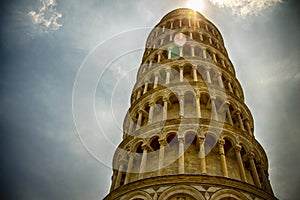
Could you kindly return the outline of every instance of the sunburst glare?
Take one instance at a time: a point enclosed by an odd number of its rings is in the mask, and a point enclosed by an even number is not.
[[[187,7],[192,9],[196,11],[202,11],[204,6],[203,1],[204,0],[188,0],[187,3],[186,7],[187,5]]]

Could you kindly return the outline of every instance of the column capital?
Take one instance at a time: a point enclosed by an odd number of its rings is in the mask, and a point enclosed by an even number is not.
[[[172,70],[170,69],[172,68],[169,67],[165,68],[166,73],[167,72],[170,72]]]
[[[214,96],[210,96],[211,101],[212,100],[216,100],[216,97]]]
[[[163,102],[168,102],[169,99],[166,97],[164,97],[162,98]]]
[[[251,151],[248,155],[249,160],[250,159],[254,159],[255,158],[255,154],[252,152]]]
[[[158,140],[160,145],[161,146],[166,146],[168,144],[164,139],[160,139]]]
[[[234,148],[236,152],[240,152],[242,148],[241,145],[237,144],[237,146],[236,144]]]
[[[205,139],[205,137],[203,136],[199,136],[198,139],[200,143],[203,143]]]
[[[184,143],[184,137],[178,137],[178,142],[180,143]]]
[[[241,114],[241,110],[239,108],[236,110],[236,114],[239,114],[237,115]]]
[[[184,94],[180,94],[179,93],[178,98],[182,100],[183,98],[184,100]]]
[[[143,151],[149,151],[150,149],[148,145],[144,144],[142,146]]]
[[[149,104],[150,107],[153,107],[155,105],[154,101],[150,101]]]
[[[156,76],[159,76],[159,72],[155,71],[153,74]]]
[[[225,144],[225,140],[223,139],[219,139],[218,142],[219,146],[224,146]]]
[[[222,72],[219,70],[217,70],[217,74],[221,76],[222,76]]]

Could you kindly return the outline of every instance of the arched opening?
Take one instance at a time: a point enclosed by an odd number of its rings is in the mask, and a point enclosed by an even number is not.
[[[161,97],[155,102],[153,110],[153,117],[152,121],[155,122],[161,121],[162,120],[163,110],[164,103],[162,97]]]
[[[186,64],[185,66],[184,64],[183,71],[184,81],[190,82],[188,81],[193,81],[193,68],[191,64]]]
[[[218,74],[213,70],[208,71],[210,72],[211,82],[213,84],[219,86],[218,79]]]
[[[173,29],[178,29],[179,27],[179,21],[180,20],[176,19],[173,24]]]
[[[188,92],[185,94],[184,101],[184,117],[189,118],[196,117],[196,108],[195,97],[193,93],[194,92]]]
[[[209,94],[205,93],[201,93],[200,100],[201,117],[203,118],[210,119],[211,117],[211,103]]]
[[[141,127],[145,126],[146,124],[147,126],[148,120],[149,111],[150,107],[148,103],[147,103],[144,108],[140,113],[142,114]]]
[[[197,138],[195,133],[191,131],[190,131],[185,134],[185,148],[184,157],[185,173],[191,174],[195,174],[200,173],[199,168],[199,161],[198,154],[199,154],[197,146]]]
[[[177,133],[173,132],[169,133],[168,134],[166,137],[167,146],[165,146],[164,151],[165,156],[164,157],[164,166],[165,166],[164,170],[164,174],[168,175],[173,174],[177,174],[178,172],[178,138]]]
[[[182,25],[185,26],[189,26],[189,24],[188,19],[184,18],[182,21]]]
[[[170,119],[179,118],[180,105],[176,95],[174,93],[170,96],[169,101],[169,103],[167,113],[167,119]]]
[[[232,118],[233,126],[237,128],[238,128],[240,127],[239,122],[239,121],[236,109],[230,104],[229,106],[229,110]]]
[[[216,145],[217,141],[214,135],[209,133],[207,133],[205,137],[205,140],[204,145],[206,154],[209,154],[213,149]]]
[[[192,33],[193,39],[193,40],[197,42],[201,42],[201,40],[198,32],[194,32]]]
[[[187,57],[190,56],[191,56],[191,49],[189,45],[184,45],[183,48],[183,56]]]
[[[216,165],[216,161],[218,163],[220,163],[220,159],[219,150],[217,142],[218,141],[218,137],[212,133],[207,133],[205,136],[204,145],[206,157],[206,164],[207,174],[212,175],[218,176],[222,176],[222,172],[221,165]]]
[[[215,103],[217,112],[218,118],[219,121],[224,122],[226,117],[226,104],[225,100],[217,96],[216,99]]]

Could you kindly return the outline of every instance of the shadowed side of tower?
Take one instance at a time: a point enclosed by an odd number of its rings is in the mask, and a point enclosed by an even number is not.
[[[166,15],[151,32],[147,40],[146,47],[131,98],[131,105],[124,121],[123,132],[123,140],[116,151],[113,160],[113,173],[110,193],[104,199],[109,200],[200,200],[209,199],[213,200],[222,199],[275,199],[268,177],[268,164],[267,157],[263,149],[254,137],[253,119],[251,113],[245,104],[243,92],[239,82],[235,76],[234,68],[229,58],[221,35],[217,28],[201,14],[189,9],[184,8],[174,10]]]

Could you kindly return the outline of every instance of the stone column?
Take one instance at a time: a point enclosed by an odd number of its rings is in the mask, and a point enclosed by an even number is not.
[[[252,133],[250,125],[248,121],[245,122],[245,123],[247,131],[249,135],[253,136],[253,133]]]
[[[183,82],[183,66],[181,66],[179,67],[180,73],[180,82]]]
[[[179,145],[179,150],[178,152],[179,160],[178,173],[180,174],[184,174],[184,139],[183,137],[179,137],[178,139]]]
[[[189,17],[188,22],[189,27],[191,27],[191,19]]]
[[[162,37],[160,45],[163,45],[164,39]]]
[[[164,105],[163,108],[163,114],[162,119],[164,122],[167,118],[167,114],[168,104],[168,99],[167,98],[163,98]]]
[[[156,72],[154,80],[154,84],[153,88],[154,90],[157,86],[158,82],[158,74]]]
[[[262,188],[264,189],[268,192],[272,194],[273,194],[273,191],[270,185],[270,183],[268,179],[266,173],[265,175],[264,166],[260,165],[259,168],[260,168],[260,172],[262,179],[262,183],[264,187]]]
[[[193,68],[193,79],[196,83],[198,81],[197,78],[198,80],[197,75],[197,69],[194,65]]]
[[[182,57],[183,57],[183,47],[181,45],[179,48],[179,56]]]
[[[200,93],[196,95],[196,110],[197,118],[201,118],[201,114],[200,103]]]
[[[240,111],[238,111],[237,114],[240,126],[240,127],[244,132],[245,130],[241,116]]]
[[[139,179],[142,179],[146,168],[147,161],[148,147],[146,145],[142,145],[143,152],[140,168],[139,175]]]
[[[210,71],[209,73],[210,69],[209,68],[205,68],[206,74],[206,78],[208,83],[212,83],[211,82]]]
[[[251,152],[249,156],[249,160],[251,169],[252,172],[255,185],[261,188],[261,184],[259,178],[256,167],[254,160],[254,153]]]
[[[159,52],[158,55],[157,63],[160,63],[161,59],[161,54]]]
[[[228,83],[228,87],[230,92],[233,93],[233,91],[230,81]]]
[[[212,113],[212,117],[214,120],[218,120],[218,116],[215,103],[216,98],[212,96],[211,97],[211,101]]]
[[[235,149],[235,152],[238,164],[240,174],[241,180],[246,182],[246,177],[243,163],[242,158],[240,152],[242,148],[240,145],[236,145],[234,149]]]
[[[230,111],[229,107],[229,103],[227,101],[226,104],[226,113],[229,124],[233,125],[232,117]]]
[[[151,57],[150,60],[148,67],[150,69],[152,66],[153,61]]]
[[[151,124],[153,119],[153,117],[154,103],[152,102],[150,103],[149,104],[150,108],[149,108],[148,123],[149,124]]]
[[[117,176],[114,189],[118,188],[120,186],[122,177],[123,169],[124,167],[122,162],[121,165],[119,167],[117,174]]]
[[[218,142],[219,151],[221,162],[222,173],[224,177],[228,177],[228,172],[226,158],[224,148],[225,141],[224,139],[220,139]]]
[[[225,69],[226,67],[226,65],[223,59],[221,61],[222,63],[222,65]]]
[[[179,20],[179,27],[182,27],[182,20]]]
[[[171,48],[168,48],[168,59],[171,59],[172,53],[172,52]]]
[[[127,184],[129,182],[132,168],[133,166],[134,157],[134,153],[130,152],[130,155],[128,163],[126,175],[125,179],[124,184]]]
[[[144,95],[147,91],[148,87],[148,82],[145,82],[144,91],[143,89],[143,93]]]
[[[136,99],[139,99],[141,95],[141,90],[139,88]]]
[[[213,60],[216,64],[217,62],[216,55],[217,54],[213,53]]]
[[[206,51],[207,50],[203,48],[203,52],[202,50],[203,54],[203,58],[206,59],[207,59]],[[202,37],[201,42],[203,39]],[[201,35],[200,35],[201,37],[203,36]]]
[[[200,33],[199,32],[200,40],[203,41],[203,35]],[[205,57],[206,59],[206,54]]]
[[[184,116],[184,95],[179,95],[179,99],[180,113],[180,118],[183,118]]]
[[[218,72],[218,83],[221,88],[224,88],[224,86],[222,78],[222,73],[220,72]]]
[[[170,70],[172,69],[168,68],[166,70],[166,82],[164,83],[169,84],[170,82]]]
[[[129,123],[128,134],[132,135],[132,133],[134,130],[133,131],[133,126],[135,123],[131,117],[129,113]]]
[[[136,125],[137,128],[135,129],[139,129],[141,125],[142,121],[142,111],[140,110],[137,112],[139,113],[137,123],[137,127]]]
[[[159,140],[160,148],[159,153],[159,157],[158,172],[158,176],[162,176],[163,175],[164,161],[164,149],[167,144],[165,140]]]
[[[203,136],[198,138],[199,140],[199,149],[200,165],[200,171],[202,174],[206,174],[206,165],[205,154],[205,150],[204,143],[205,137],[204,138]]]
[[[192,45],[190,46],[191,48],[191,56],[194,57],[195,55],[195,48],[194,47],[196,46]]]
[[[170,29],[173,29],[173,21],[171,21],[170,24]]]
[[[209,36],[208,40],[209,38],[209,43],[212,44],[212,40]]]

